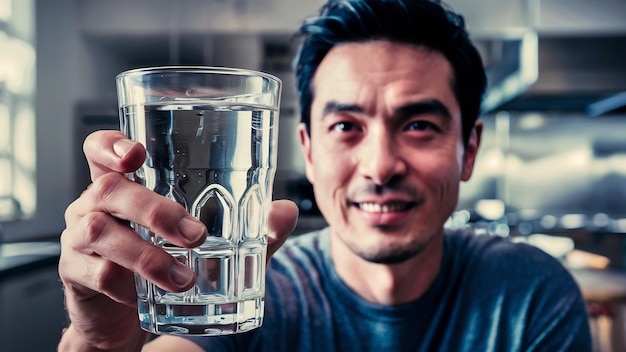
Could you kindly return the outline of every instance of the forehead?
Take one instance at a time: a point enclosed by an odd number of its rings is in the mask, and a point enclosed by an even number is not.
[[[381,108],[383,104],[387,108],[393,108],[416,100],[433,99],[439,100],[451,110],[459,109],[453,93],[453,70],[447,59],[440,53],[421,46],[379,40],[363,42],[343,43],[332,48],[321,62],[313,79],[314,100],[312,108],[329,100],[337,100],[341,102],[359,104],[371,109]]]

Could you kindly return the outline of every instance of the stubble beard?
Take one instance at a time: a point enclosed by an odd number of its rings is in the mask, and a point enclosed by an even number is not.
[[[392,264],[400,264],[418,255],[423,252],[430,242],[431,238],[427,239],[416,239],[407,244],[400,246],[395,246],[382,250],[378,247],[365,248],[356,243],[351,243],[345,242],[351,251],[364,260],[371,263],[391,265]]]

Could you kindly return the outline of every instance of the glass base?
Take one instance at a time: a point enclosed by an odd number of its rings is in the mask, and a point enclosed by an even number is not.
[[[229,303],[209,304],[157,304],[142,300],[138,300],[139,310],[139,317],[141,328],[145,330],[156,334],[179,335],[190,335],[213,336],[226,335],[248,331],[262,326],[264,307],[264,301],[263,297],[252,299]]]

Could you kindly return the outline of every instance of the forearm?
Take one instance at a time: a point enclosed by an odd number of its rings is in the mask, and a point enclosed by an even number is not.
[[[137,338],[125,344],[125,345],[109,349],[104,349],[93,346],[83,341],[71,324],[65,331],[62,336],[57,351],[61,352],[128,352],[141,351],[143,346],[148,340],[150,336],[149,333],[138,334]]]

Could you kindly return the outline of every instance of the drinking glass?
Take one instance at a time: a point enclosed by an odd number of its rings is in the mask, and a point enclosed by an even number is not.
[[[142,143],[147,152],[144,164],[128,178],[185,207],[187,211],[206,225],[208,232],[207,240],[197,248],[189,249],[176,246],[149,229],[137,224],[130,224],[142,238],[163,249],[193,270],[196,276],[195,286],[183,293],[166,291],[135,273],[139,318],[142,329],[158,334],[195,335],[223,335],[247,331],[262,325],[264,309],[264,290],[268,220],[277,155],[278,117],[281,88],[280,79],[264,73],[236,68],[171,66],[134,69],[117,75],[117,86],[121,131],[131,139]]]

